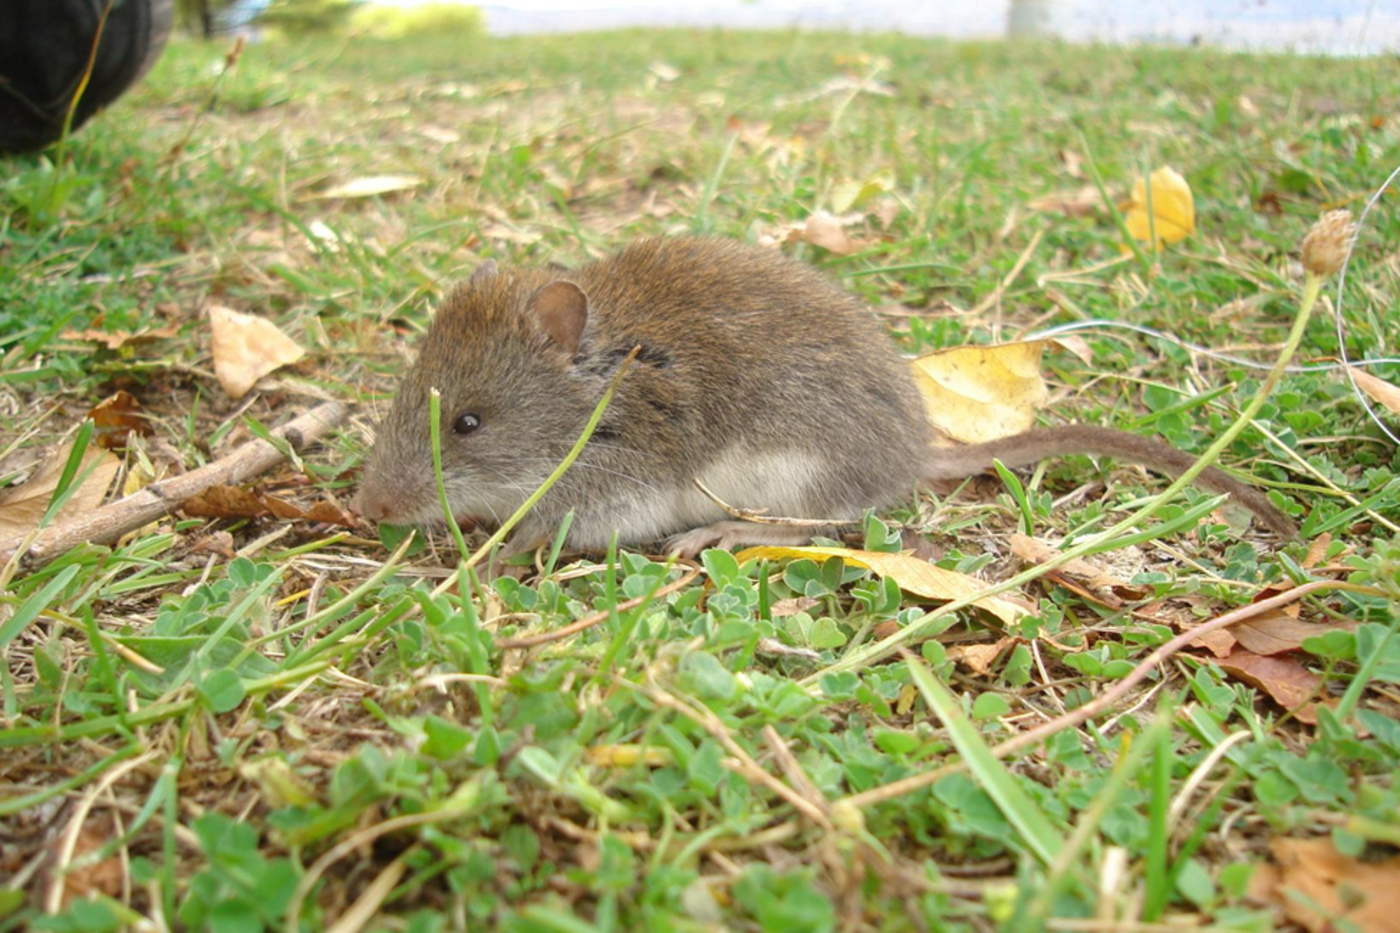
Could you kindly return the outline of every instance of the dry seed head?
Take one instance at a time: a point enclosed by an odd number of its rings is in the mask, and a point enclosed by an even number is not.
[[[1326,277],[1337,273],[1341,268],[1351,248],[1357,234],[1357,226],[1352,220],[1351,212],[1346,210],[1334,210],[1323,215],[1312,227],[1303,240],[1301,254],[1302,264],[1307,271],[1319,277]]]

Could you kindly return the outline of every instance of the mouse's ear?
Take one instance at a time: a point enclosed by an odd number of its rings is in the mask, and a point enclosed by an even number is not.
[[[470,278],[471,285],[479,285],[486,281],[494,278],[497,274],[497,266],[495,260],[489,259],[479,265],[474,271]]]
[[[560,279],[542,287],[529,299],[528,310],[537,320],[542,330],[549,339],[571,356],[577,352],[588,317],[588,296],[576,283]]]

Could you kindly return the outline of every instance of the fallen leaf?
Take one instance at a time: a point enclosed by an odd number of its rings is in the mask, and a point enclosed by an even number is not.
[[[661,61],[656,61],[651,63],[648,67],[649,72],[659,80],[663,82],[672,82],[676,80],[680,77],[680,71],[673,66]]]
[[[190,551],[194,554],[209,553],[231,560],[236,556],[232,534],[225,530],[220,529],[198,540],[191,546]]]
[[[87,417],[95,423],[98,444],[107,449],[117,448],[126,446],[128,436],[132,431],[143,436],[151,435],[152,430],[146,418],[142,415],[140,403],[125,390],[119,390],[89,410]]]
[[[1234,651],[1238,644],[1235,638],[1226,629],[1214,629],[1202,635],[1197,636],[1188,643],[1193,646],[1202,647],[1208,650],[1217,658],[1226,658]],[[1188,626],[1187,631],[1198,626]]]
[[[263,517],[269,514],[269,508],[253,493],[240,487],[225,485],[215,485],[184,502],[180,509],[187,515],[193,517],[234,520]]]
[[[1193,232],[1195,216],[1192,192],[1186,180],[1172,168],[1162,167],[1151,174],[1151,217],[1149,217],[1148,184],[1142,179],[1136,180],[1130,199],[1126,204],[1125,221],[1130,234],[1136,239],[1145,242],[1151,240],[1155,231],[1156,241],[1154,247],[1183,240]]]
[[[356,522],[346,511],[328,501],[323,500],[316,503],[303,514],[302,518],[309,522],[336,524],[348,527],[356,527]]]
[[[1308,551],[1300,565],[1306,569],[1315,569],[1326,556],[1333,539],[1331,533],[1322,533],[1310,543]]]
[[[1247,651],[1236,650],[1228,656],[1214,661],[1218,666],[1243,682],[1263,690],[1283,708],[1292,712],[1301,722],[1316,724],[1315,704],[1308,701],[1319,693],[1323,680],[1297,661],[1285,658],[1263,656]]]
[[[294,520],[303,518],[305,513],[299,507],[292,503],[275,496],[267,495],[261,495],[259,499],[275,519]]]
[[[902,209],[902,205],[894,198],[882,198],[874,207],[872,213],[882,228],[887,231]]]
[[[175,337],[179,332],[179,325],[173,324],[158,328],[149,328],[133,332],[120,331],[112,332],[96,329],[89,329],[81,331],[66,331],[61,335],[63,339],[100,343],[112,351],[119,351],[128,345]]]
[[[774,618],[789,616],[814,607],[820,603],[818,599],[811,597],[804,596],[784,599],[772,604],[770,608],[770,616]]]
[[[36,527],[48,508],[72,449],[70,443],[46,457],[26,483],[0,491],[0,541],[10,542],[26,535]],[[93,510],[100,506],[120,468],[121,460],[111,453],[96,446],[88,446],[73,481],[77,487],[53,519],[55,523],[69,517]]]
[[[62,879],[62,903],[66,906],[76,899],[89,897],[99,893],[115,898],[121,895],[125,872],[121,856],[114,852],[102,859],[84,864],[81,871],[67,872]],[[71,851],[63,855],[66,859],[86,861],[120,835],[119,828],[111,815],[94,813],[80,828]],[[55,837],[51,844],[51,855],[55,864],[59,860],[60,837]]]
[[[863,219],[863,213],[854,213],[838,216],[823,210],[814,211],[804,222],[788,226],[785,241],[790,242],[801,240],[820,247],[838,255],[849,255],[863,249],[868,245],[866,241],[850,237],[844,228]]]
[[[1400,856],[1374,861],[1359,861],[1337,851],[1330,837],[1308,839],[1278,838],[1273,840],[1270,847],[1274,862],[1273,871],[1261,872],[1250,884],[1250,896],[1277,907],[1291,920],[1313,933],[1324,933],[1349,928],[1374,933],[1400,933]]]
[[[333,253],[340,253],[344,246],[354,244],[356,239],[350,234],[337,231],[323,221],[318,219],[307,225],[306,230],[308,241],[312,246]]]
[[[493,223],[481,229],[481,237],[486,240],[509,242],[524,246],[532,245],[543,238],[543,234],[537,231],[525,230],[502,223]]]
[[[1030,341],[990,346],[971,346],[935,352],[911,361],[924,396],[930,421],[949,438],[967,443],[978,443],[1018,433],[1032,427],[1035,410],[1047,399],[1048,391],[1039,371],[1043,341]]]
[[[1380,404],[1393,413],[1400,414],[1400,388],[1376,377],[1358,367],[1352,366],[1350,371],[1358,387],[1362,389],[1372,400]]]
[[[814,663],[821,663],[821,654],[813,649],[787,645],[773,638],[763,637],[758,640],[756,647],[757,653],[787,657],[796,657]]]
[[[311,195],[311,199],[351,199],[372,197],[414,189],[425,184],[425,180],[419,177],[410,175],[376,175],[356,178],[344,183],[333,186],[318,193]]]
[[[630,744],[614,744],[590,747],[585,750],[585,757],[590,763],[605,767],[630,768],[640,763],[649,767],[665,767],[674,763],[674,758],[670,749],[662,746]]]
[[[1250,618],[1229,628],[1229,633],[1242,646],[1249,651],[1259,655],[1273,655],[1300,649],[1304,640],[1334,630],[1352,631],[1356,628],[1355,624],[1346,622],[1317,624],[1300,621],[1285,610],[1277,610]]]
[[[826,96],[841,93],[865,93],[889,97],[894,95],[895,91],[894,86],[884,83],[878,82],[868,77],[857,77],[849,75],[843,75],[824,82],[814,97]]]
[[[975,674],[987,675],[996,659],[1008,645],[1014,640],[1004,636],[989,644],[954,645],[948,648],[946,652],[948,658],[966,667]]]
[[[1086,185],[1073,192],[1060,192],[1040,197],[1029,202],[1028,207],[1032,210],[1044,213],[1058,213],[1073,217],[1090,216],[1099,210],[1103,202],[1098,188],[1092,185]]]
[[[302,358],[306,352],[275,325],[263,318],[241,313],[220,305],[210,305],[208,309],[211,331],[211,348],[216,376],[227,395],[236,400],[246,394],[261,377]]]
[[[762,546],[749,548],[739,552],[736,557],[741,561],[759,558],[774,560],[807,558],[819,561],[837,557],[848,565],[866,568],[880,576],[892,578],[905,592],[935,600],[951,600],[974,595],[986,589],[987,584],[971,576],[943,569],[905,553],[876,552],[838,547],[807,546],[795,547]],[[1014,624],[1030,612],[1025,608],[1002,595],[976,598],[973,604],[991,613],[1007,624]]]
[[[892,172],[882,170],[862,179],[846,179],[836,183],[832,189],[830,201],[832,209],[836,214],[844,214],[856,208],[862,207],[874,198],[892,190],[894,186],[894,177]]]
[[[455,144],[461,141],[461,134],[452,129],[435,125],[419,126],[416,131],[426,138],[445,145]]]
[[[1093,352],[1086,339],[1074,334],[1062,334],[1054,337],[1047,338],[1047,342],[1060,349],[1068,351],[1087,365],[1093,365]]]
[[[1082,167],[1085,160],[1083,156],[1071,149],[1061,149],[1058,153],[1060,159],[1064,166],[1066,174],[1073,178],[1078,179],[1083,177]]]
[[[1089,595],[1101,602],[1112,607],[1121,606],[1124,600],[1142,599],[1148,593],[1144,587],[1132,585],[1108,573],[1087,560],[1077,558],[1047,575],[1064,584],[1077,583],[1089,591]],[[1021,534],[1013,534],[1009,541],[1011,552],[1028,563],[1041,564],[1059,556],[1061,552],[1049,543]]]

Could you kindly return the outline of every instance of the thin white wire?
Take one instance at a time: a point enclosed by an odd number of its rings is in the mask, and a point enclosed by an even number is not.
[[[1272,364],[1224,353],[1196,344],[1146,326],[1116,320],[1090,319],[1055,326],[1034,332],[1026,338],[1031,340],[1054,337],[1060,334],[1083,330],[1108,329],[1123,329],[1162,339],[1188,350],[1215,359],[1253,369],[1268,370],[1272,368]],[[1349,364],[1339,362],[1300,365],[1296,364],[1286,367],[1285,371],[1292,373],[1320,372],[1341,369]],[[1351,362],[1351,366],[1365,367],[1380,364],[1400,365],[1400,358],[1376,358]]]
[[[1398,166],[1368,201],[1356,223],[1356,235],[1348,246],[1338,278],[1335,313],[1338,346],[1342,362],[1287,366],[1284,371],[1292,373],[1320,372],[1341,369],[1346,373],[1354,395],[1360,402],[1367,415],[1393,443],[1400,445],[1400,439],[1378,415],[1365,393],[1357,383],[1353,369],[1383,364],[1400,364],[1400,359],[1389,357],[1363,359],[1353,362],[1347,356],[1343,308],[1346,278],[1351,259],[1369,213],[1400,175]],[[1249,368],[1265,370],[1273,368],[1271,364],[1219,352],[1148,327],[1127,322],[1101,319],[1093,319],[1059,325],[1033,333],[1029,339],[1045,338],[1076,331],[1115,328],[1135,332],[1165,340],[1190,351],[1218,360]]]
[[[1349,263],[1369,213],[1385,192],[1400,174],[1400,167],[1397,167],[1368,201],[1357,222],[1357,234],[1348,249],[1339,274],[1336,301],[1336,319],[1339,349],[1346,372],[1354,393],[1361,402],[1367,414],[1395,444],[1400,444],[1400,438],[1382,421],[1357,383],[1346,354],[1343,308],[1344,292]]]

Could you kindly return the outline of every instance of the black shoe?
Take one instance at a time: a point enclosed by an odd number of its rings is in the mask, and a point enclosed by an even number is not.
[[[86,70],[103,12],[109,0],[0,0],[0,152],[34,150],[59,139],[68,108]],[[154,63],[164,45],[171,26],[172,0],[110,0],[111,6],[97,51],[90,79],[73,116],[73,130],[117,98]]]

